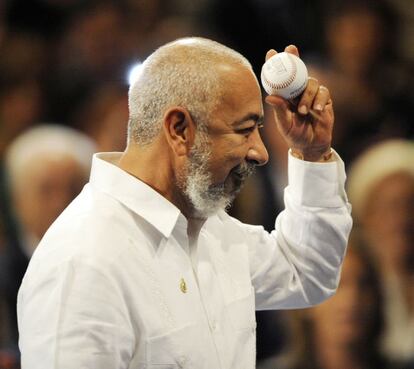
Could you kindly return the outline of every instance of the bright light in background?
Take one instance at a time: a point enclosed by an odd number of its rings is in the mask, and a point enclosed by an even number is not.
[[[128,81],[130,87],[136,80],[137,80],[142,69],[142,64],[143,63],[139,62],[131,66],[128,72]]]

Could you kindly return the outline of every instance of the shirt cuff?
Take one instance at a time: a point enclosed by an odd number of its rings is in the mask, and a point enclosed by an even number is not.
[[[338,154],[333,149],[333,157],[332,161],[320,163],[321,162],[310,162],[301,160],[294,157],[289,151],[288,164],[288,186],[285,190],[293,200],[303,206],[316,207],[340,207],[345,205],[348,200],[344,189],[346,177],[344,163]]]

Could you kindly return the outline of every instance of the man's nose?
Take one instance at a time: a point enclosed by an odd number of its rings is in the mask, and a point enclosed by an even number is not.
[[[249,142],[250,146],[247,155],[247,161],[253,162],[259,166],[265,165],[269,161],[269,156],[266,148],[262,140],[258,128],[249,136]]]

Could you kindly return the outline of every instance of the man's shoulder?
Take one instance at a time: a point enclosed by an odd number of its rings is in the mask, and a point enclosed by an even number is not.
[[[129,230],[134,223],[133,216],[130,211],[117,201],[106,194],[94,191],[89,186],[85,186],[84,190],[75,199],[63,212],[50,227],[42,239],[37,248],[34,255],[35,258],[41,258],[52,255],[67,257],[72,257],[76,255],[94,255],[96,258],[101,256],[110,258],[122,250],[122,246],[128,241],[129,235]]]
[[[112,229],[115,231],[124,228],[128,229],[128,223],[133,221],[133,214],[125,205],[107,193],[95,190],[88,184],[67,208],[61,214],[50,228],[50,230],[56,229],[64,231],[75,227],[79,229],[88,229],[97,231],[100,230],[99,234],[104,233]]]

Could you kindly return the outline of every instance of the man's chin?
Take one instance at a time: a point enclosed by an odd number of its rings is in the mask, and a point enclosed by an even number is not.
[[[204,219],[215,215],[221,211],[226,211],[231,205],[236,195],[234,194],[226,194],[226,196],[222,196],[221,198],[213,200],[210,199],[205,201],[204,204],[198,206],[194,206],[194,210],[196,217]]]

